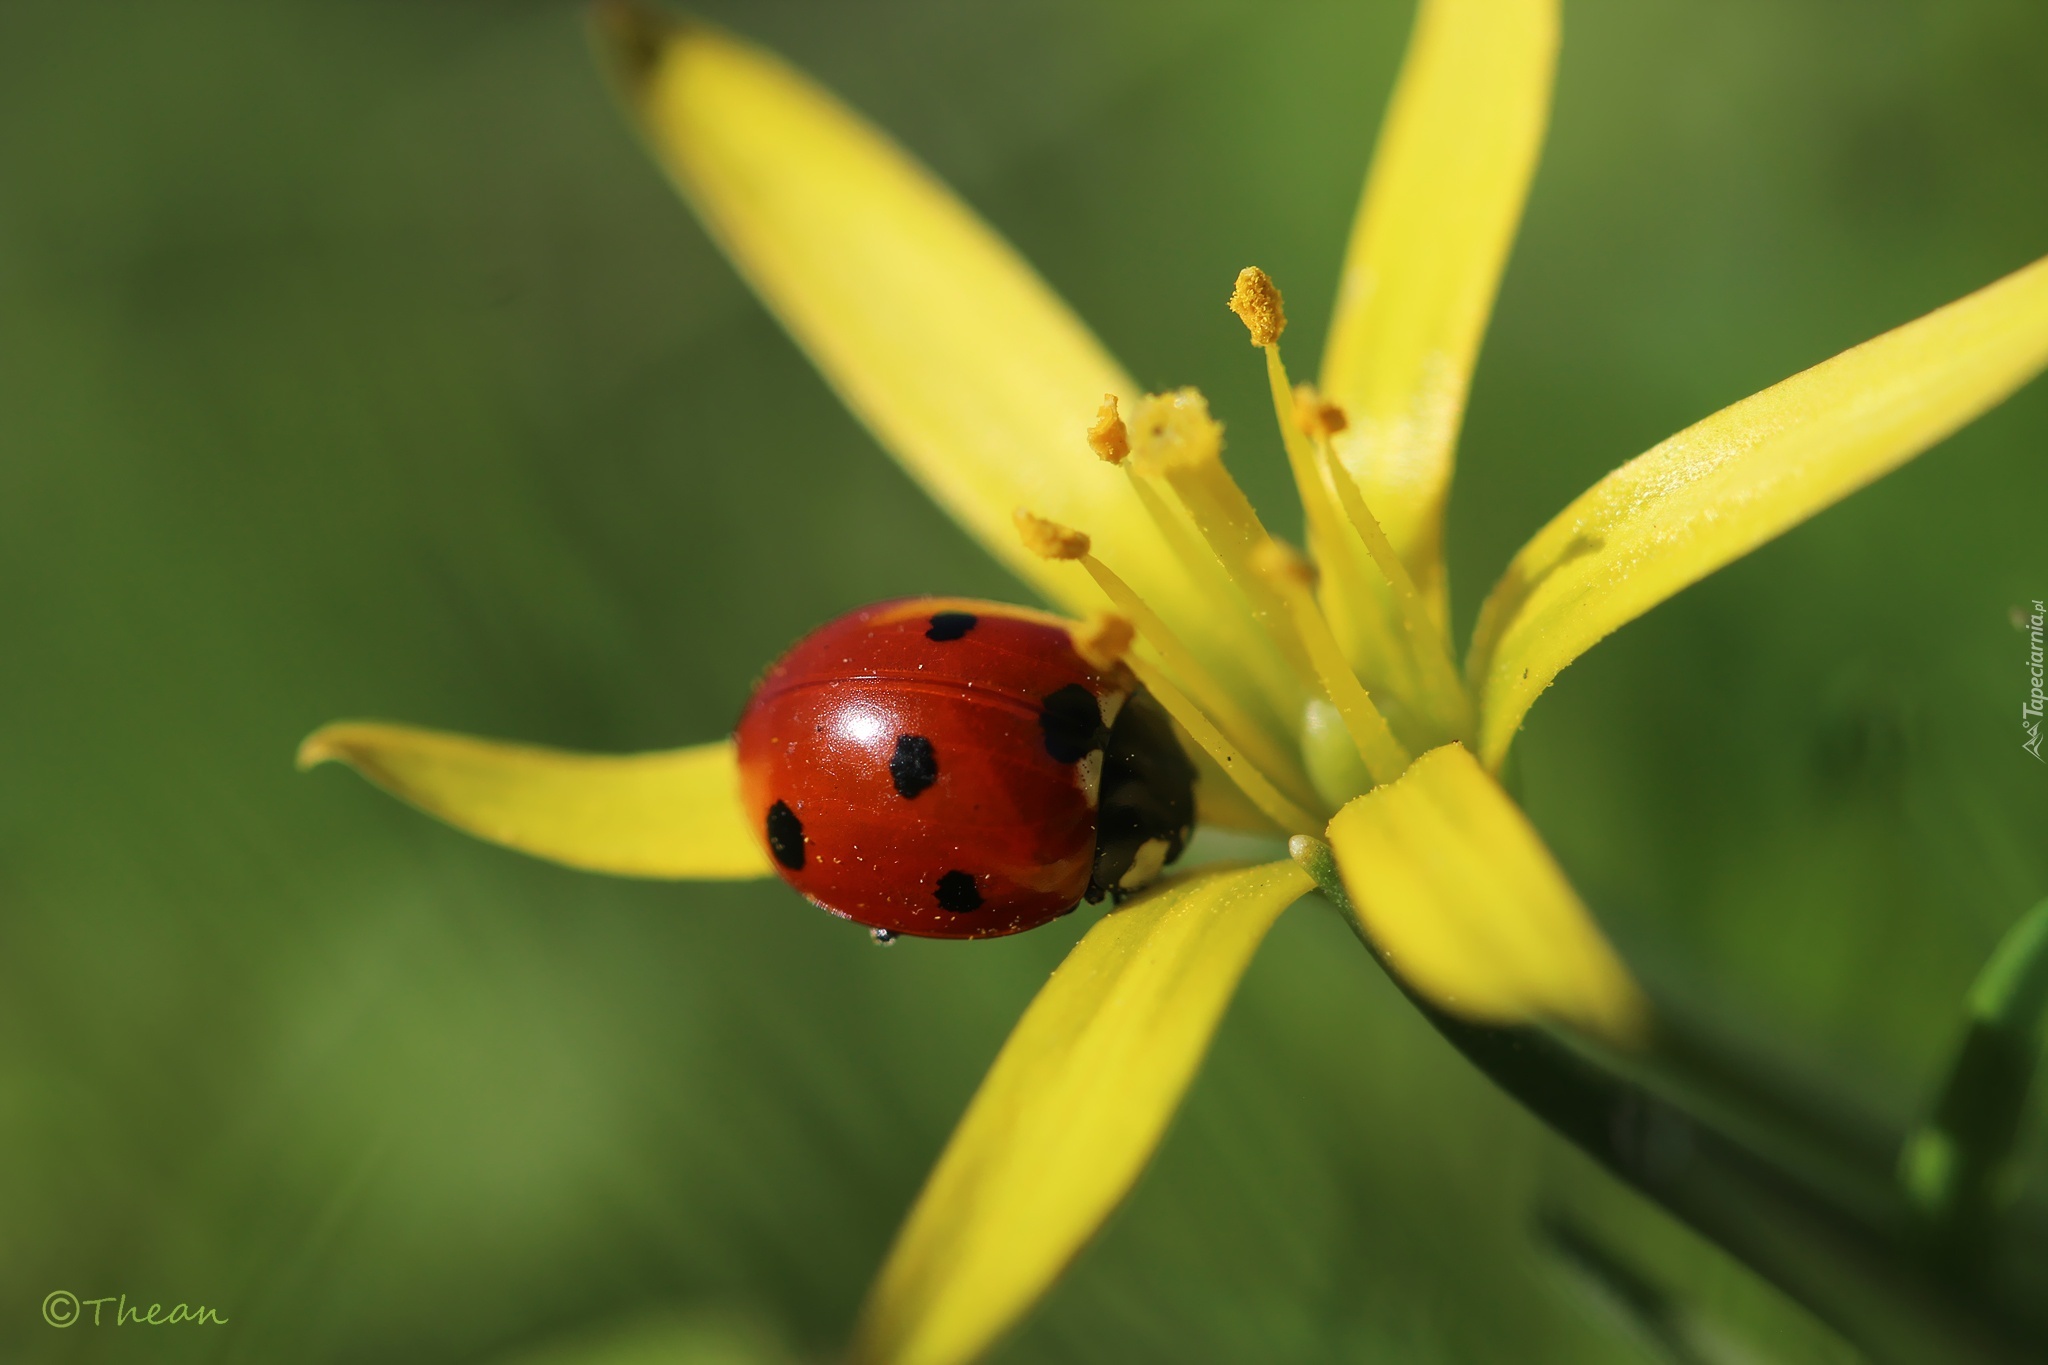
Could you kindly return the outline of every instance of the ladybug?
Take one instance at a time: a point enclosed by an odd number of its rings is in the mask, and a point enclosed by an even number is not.
[[[884,603],[841,616],[798,642],[764,674],[735,730],[741,796],[748,819],[783,878],[818,907],[874,929],[876,937],[984,938],[1029,930],[1091,902],[1140,890],[1181,854],[1194,824],[1194,770],[1165,712],[1120,663],[1100,669],[1081,658],[1066,627],[1054,617],[993,603],[921,597]]]

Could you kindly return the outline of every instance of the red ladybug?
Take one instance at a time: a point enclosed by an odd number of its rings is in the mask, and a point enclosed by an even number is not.
[[[1164,712],[1122,666],[1100,671],[1078,656],[1068,631],[1053,617],[992,603],[928,598],[883,603],[840,617],[800,641],[766,673],[735,729],[743,804],[783,878],[822,909],[871,927],[883,941],[899,933],[942,938],[988,938],[1033,928],[1090,901],[1138,890],[1181,854],[1194,821],[1194,771]]]

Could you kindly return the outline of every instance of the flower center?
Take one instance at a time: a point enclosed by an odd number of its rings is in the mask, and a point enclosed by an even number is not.
[[[1115,570],[1094,556],[1088,535],[1019,509],[1015,522],[1025,546],[1045,558],[1075,562],[1090,575],[1129,628],[1127,664],[1184,731],[1269,819],[1289,834],[1318,833],[1335,807],[1370,787],[1399,777],[1417,748],[1464,736],[1470,726],[1470,705],[1442,632],[1353,478],[1336,461],[1329,439],[1346,426],[1343,412],[1308,386],[1292,387],[1277,345],[1286,322],[1281,294],[1262,270],[1241,271],[1229,303],[1264,354],[1275,415],[1305,514],[1314,563],[1270,534],[1222,461],[1222,429],[1195,388],[1143,397],[1126,421],[1114,396],[1107,396],[1086,436],[1097,456],[1122,470],[1168,547],[1218,610],[1224,635],[1237,635],[1244,683],[1234,688],[1185,645]]]

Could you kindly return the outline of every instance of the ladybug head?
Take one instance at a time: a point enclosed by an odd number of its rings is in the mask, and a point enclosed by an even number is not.
[[[1142,687],[1134,692],[1116,714],[1104,747],[1094,856],[1087,900],[1098,903],[1106,893],[1117,900],[1150,884],[1165,865],[1180,857],[1195,821],[1195,769],[1177,738],[1166,712]]]

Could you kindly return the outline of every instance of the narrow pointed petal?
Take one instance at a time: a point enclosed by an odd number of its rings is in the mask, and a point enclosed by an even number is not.
[[[627,97],[661,162],[729,257],[854,413],[933,498],[994,556],[1049,599],[1079,613],[1106,605],[1091,580],[1031,554],[1018,543],[1011,516],[1020,507],[1086,531],[1102,556],[1194,645],[1213,647],[1214,621],[1124,478],[1095,457],[1085,435],[1107,393],[1129,406],[1141,392],[1084,325],[1011,246],[889,137],[777,57],[704,25],[668,26],[622,6],[607,10],[604,28]]]
[[[1527,818],[1465,748],[1453,743],[1425,754],[1399,780],[1353,800],[1332,820],[1327,835],[1360,924],[1406,983],[1447,1012],[1489,1024],[1561,1022],[1617,1043],[1635,1042],[1646,1028],[1647,1007],[1638,989]]]
[[[904,1225],[869,1297],[850,1357],[859,1365],[956,1365],[976,1358],[1040,1298],[1126,1194],[1161,1139],[1256,948],[1280,913],[1313,885],[1292,861],[1245,869],[1202,871],[1159,887],[1106,916],[1081,940],[1026,1011],[984,1080]]]
[[[376,722],[343,722],[324,727],[303,741],[297,761],[304,769],[329,760],[346,763],[389,792],[471,835],[573,867],[628,876],[717,880],[749,879],[773,875],[760,841],[742,815],[733,747],[729,740],[683,749],[627,755],[582,754]]]
[[[1479,753],[1497,769],[1529,707],[1560,671],[1608,634],[1685,588],[1907,461],[1998,403],[2048,365],[2048,257],[1969,296],[1832,358],[1695,424],[1608,475],[1562,511],[1519,552],[1482,608],[1468,665],[1481,711]]]
[[[1350,427],[1336,438],[1336,450],[1425,595],[1441,606],[1441,522],[1468,382],[1532,177],[1547,121],[1558,36],[1557,0],[1424,0],[1381,132],[1348,248],[1322,370],[1321,388],[1345,410]]]

